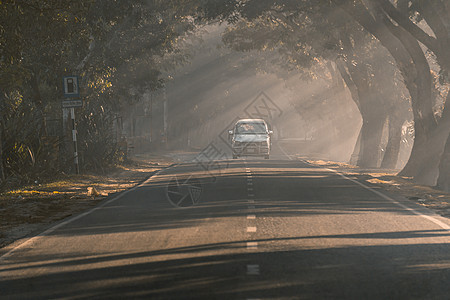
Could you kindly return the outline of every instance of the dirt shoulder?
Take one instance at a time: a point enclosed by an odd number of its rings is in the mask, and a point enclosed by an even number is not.
[[[165,156],[148,154],[141,156],[137,156],[131,161],[123,166],[116,167],[103,175],[90,174],[62,176],[55,180],[43,183],[38,183],[15,190],[0,193],[0,248],[4,247],[19,239],[42,231],[51,224],[94,207],[103,200],[140,183],[157,171],[172,164],[174,159]]]
[[[450,218],[450,194],[429,186],[420,185],[413,182],[411,178],[399,176],[395,175],[400,171],[398,170],[366,169],[359,168],[348,164],[329,161],[317,160],[307,160],[310,164],[322,167],[330,168],[342,173],[347,176],[351,176],[361,182],[366,182],[373,185],[379,186],[388,191],[398,194],[422,206],[427,207],[443,217]]]

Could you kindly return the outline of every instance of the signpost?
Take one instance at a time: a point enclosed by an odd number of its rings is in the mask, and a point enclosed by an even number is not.
[[[83,103],[84,102],[80,99],[63,99],[62,102],[62,108],[69,108],[82,107]]]
[[[80,97],[79,87],[78,80],[78,76],[65,76],[64,78],[63,76],[63,81],[64,97],[69,98],[73,98]]]
[[[76,174],[79,174],[79,163],[77,145],[77,133],[75,121],[75,112],[74,107],[71,107],[70,109],[71,113],[72,125],[72,137],[74,149],[74,162]]]
[[[64,76],[63,79],[63,87],[65,100],[64,98],[61,103],[63,109],[70,109],[71,118],[72,126],[72,137],[74,152],[74,162],[75,170],[76,174],[79,174],[79,162],[77,144],[77,133],[75,119],[75,107],[82,107],[83,103],[82,99],[79,99],[80,95],[78,80],[78,76]]]

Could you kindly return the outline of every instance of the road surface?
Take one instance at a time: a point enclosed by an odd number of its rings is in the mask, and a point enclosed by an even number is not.
[[[256,159],[225,160],[208,165],[196,163],[181,164],[160,172],[138,187],[103,203],[100,207],[59,224],[40,235],[3,251],[0,261],[0,299],[105,299],[122,298],[165,299],[450,299],[450,222],[410,202],[332,171],[278,156],[270,160]]]

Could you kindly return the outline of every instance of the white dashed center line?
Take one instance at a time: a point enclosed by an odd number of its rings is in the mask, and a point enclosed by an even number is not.
[[[254,188],[252,174],[249,168],[246,168],[247,185],[248,207],[249,210],[254,210],[256,205],[249,205],[251,204],[255,204],[255,200],[253,199],[255,196],[254,192]],[[247,264],[247,275],[250,276],[260,275],[260,266],[257,264]],[[247,250],[253,251],[258,249],[258,243],[253,241],[246,242]],[[248,234],[249,233],[256,233],[258,227],[254,226],[247,226],[246,230]],[[247,214],[247,220],[252,220],[248,222],[253,223],[252,221],[257,219],[255,214]],[[247,224],[250,225],[255,225],[253,224]]]
[[[247,227],[247,232],[256,232],[257,228],[255,227]]]
[[[247,275],[258,275],[260,274],[260,270],[259,265],[255,264],[256,265],[247,265]]]

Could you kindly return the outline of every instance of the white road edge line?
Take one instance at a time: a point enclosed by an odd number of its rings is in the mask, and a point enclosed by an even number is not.
[[[121,198],[125,195],[135,190],[149,181],[152,177],[159,175],[160,171],[166,170],[172,167],[172,166],[160,170],[141,183],[137,185],[130,189],[126,190],[122,192],[118,195],[111,199],[98,206],[97,206],[90,210],[79,215],[73,217],[54,226],[35,236],[29,238],[22,243],[18,245],[4,254],[0,256],[0,263],[6,259],[16,251],[33,243],[38,241],[41,238],[50,234],[56,230],[88,215],[95,211],[100,209],[106,206],[111,203],[116,201]]]
[[[387,200],[406,210],[411,212],[416,215],[420,216],[434,223],[444,229],[450,231],[450,225],[446,224],[447,223],[442,222],[434,217],[432,216],[439,216],[431,211],[429,215],[424,214],[397,201],[390,197],[358,181],[350,178],[337,171],[333,169],[325,169],[332,172],[333,172],[346,179],[372,192],[386,200]]]
[[[247,249],[250,250],[256,250],[258,247],[258,243],[256,242],[247,242]]]

